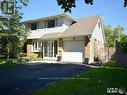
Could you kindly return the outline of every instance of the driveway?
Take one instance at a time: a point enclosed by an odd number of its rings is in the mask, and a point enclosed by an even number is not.
[[[0,95],[30,95],[34,92],[41,88],[44,88],[56,82],[56,81],[60,81],[62,77],[63,78],[68,78],[78,74],[85,71],[89,70],[89,67],[83,65],[65,64],[30,64],[28,65],[23,65],[12,68],[0,69]],[[59,77],[60,79],[58,79]]]

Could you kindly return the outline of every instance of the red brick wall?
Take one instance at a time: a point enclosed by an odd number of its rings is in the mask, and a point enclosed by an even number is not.
[[[32,41],[31,40],[27,40],[27,56],[31,56],[32,54]]]

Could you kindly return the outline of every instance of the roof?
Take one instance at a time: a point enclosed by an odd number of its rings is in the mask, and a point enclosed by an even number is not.
[[[80,19],[75,23],[67,28],[64,32],[59,35],[59,37],[64,37],[75,36],[90,35],[91,35],[94,30],[95,27],[97,23],[100,18],[100,16],[90,16],[92,17],[88,17]]]
[[[24,23],[30,23],[40,21],[44,20],[51,19],[59,17],[63,17],[61,16],[65,17],[64,16],[73,21],[77,21],[66,14],[64,13],[62,14],[54,15],[52,16],[44,17],[36,19],[34,19],[21,22]]]
[[[66,26],[64,27],[60,27],[50,28],[46,28],[42,29],[32,30],[28,36],[27,39],[40,39],[53,38],[57,38],[58,35],[64,31],[66,31],[64,30],[68,28]]]
[[[51,39],[52,38],[53,39],[58,37],[60,33],[61,32],[56,32],[58,33],[47,33],[42,36],[41,39]]]

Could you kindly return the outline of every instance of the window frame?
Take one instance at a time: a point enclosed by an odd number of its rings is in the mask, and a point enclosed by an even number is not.
[[[32,44],[32,52],[40,52],[41,51],[43,42],[41,41],[33,41]]]
[[[36,30],[38,27],[38,23],[37,22],[35,23],[31,23],[30,26],[31,30]],[[34,27],[32,26],[35,25]]]
[[[49,19],[51,20],[47,20],[47,26],[46,24],[47,28],[51,28],[56,27],[56,19]],[[49,26],[49,22],[52,21],[54,21],[54,26]]]

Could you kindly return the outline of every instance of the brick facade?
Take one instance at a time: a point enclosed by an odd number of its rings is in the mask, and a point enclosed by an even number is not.
[[[32,40],[27,40],[27,55],[28,57],[32,55]]]
[[[89,63],[90,53],[90,41],[88,37],[85,37],[85,41],[84,54],[85,59],[86,63]]]

